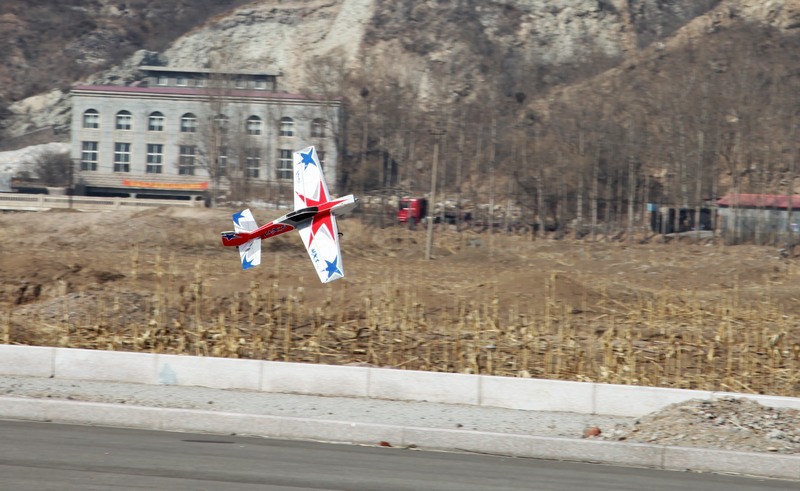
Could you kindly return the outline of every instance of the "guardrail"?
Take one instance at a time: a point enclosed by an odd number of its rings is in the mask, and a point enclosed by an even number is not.
[[[42,194],[0,193],[0,210],[29,211],[43,211],[51,209],[73,209],[81,211],[95,211],[114,210],[126,208],[180,207],[200,207],[204,205],[202,201],[194,200],[177,200],[106,197],[66,196],[58,196]]]

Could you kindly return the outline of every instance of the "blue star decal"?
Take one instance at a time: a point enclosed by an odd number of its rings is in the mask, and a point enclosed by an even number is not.
[[[333,275],[337,273],[342,276],[344,276],[342,272],[337,265],[338,259],[338,255],[332,262],[325,260],[327,266],[324,271],[328,273],[327,279],[330,279]]]
[[[244,217],[244,210],[243,210],[232,215],[234,223],[238,226],[240,226],[239,220]]]
[[[242,258],[242,262],[243,270],[246,270],[252,267],[253,267],[253,265],[252,261],[248,261],[246,255]]]
[[[308,166],[309,165],[316,165],[315,160],[314,162],[312,155],[314,150],[310,150],[307,154],[305,154],[301,152],[302,162],[300,163],[304,164],[304,171]]]

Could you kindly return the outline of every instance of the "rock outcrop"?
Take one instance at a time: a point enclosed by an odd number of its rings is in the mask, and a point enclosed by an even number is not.
[[[671,50],[687,40],[709,35],[740,18],[788,31],[800,28],[800,0],[773,1],[751,0],[510,0],[499,1],[463,0],[452,2],[405,0],[261,0],[248,3],[229,1],[232,9],[209,18],[179,38],[158,56],[168,66],[232,69],[261,69],[280,74],[278,89],[286,92],[315,89],[321,78],[312,66],[323,65],[329,77],[353,77],[353,73],[379,84],[394,82],[419,88],[420,101],[476,98],[479,90],[519,100],[545,95],[549,88],[582,81],[635,58],[655,44]],[[15,103],[5,121],[0,121],[7,135],[19,135],[45,124],[66,128],[69,114],[66,96],[55,97],[51,86],[37,100]],[[109,22],[98,23],[95,29],[88,28],[82,37],[68,41],[65,51],[74,64],[102,66],[103,55],[97,49],[115,43]],[[154,55],[139,51],[122,63],[88,77],[84,81],[125,84],[136,78],[136,66]],[[105,0],[81,11],[80,19],[111,18],[132,23],[145,21],[111,0]],[[32,67],[22,51],[11,47],[4,64],[12,70],[25,71]],[[0,16],[0,23],[15,32],[30,29],[12,12]],[[16,93],[2,88],[9,80],[0,80],[0,95]],[[35,77],[28,82],[44,87],[48,84]]]

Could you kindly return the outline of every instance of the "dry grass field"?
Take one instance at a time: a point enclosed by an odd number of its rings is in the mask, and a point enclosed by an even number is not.
[[[236,252],[219,246],[219,231],[231,229],[229,209],[158,209],[113,213],[48,212],[0,214],[0,342],[9,343],[250,358],[333,364],[364,364],[405,369],[488,374],[800,396],[800,265],[779,256],[774,248],[648,241],[631,244],[481,234],[437,229],[433,261],[424,260],[425,231],[367,227],[354,217],[340,221],[346,279],[326,285],[319,284],[297,233],[265,241],[262,266],[242,272]],[[281,213],[255,210],[256,219],[262,224]]]

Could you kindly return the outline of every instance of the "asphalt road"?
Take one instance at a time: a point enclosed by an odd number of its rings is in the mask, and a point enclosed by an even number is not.
[[[699,474],[468,454],[429,452],[390,448],[354,446],[243,437],[178,433],[12,421],[0,421],[0,489],[9,491],[166,489],[173,490],[242,490],[297,491],[307,490],[372,491],[419,490],[433,491],[540,490],[544,491],[629,490],[653,491],[683,489],[695,491],[797,490],[799,483],[707,474]]]

